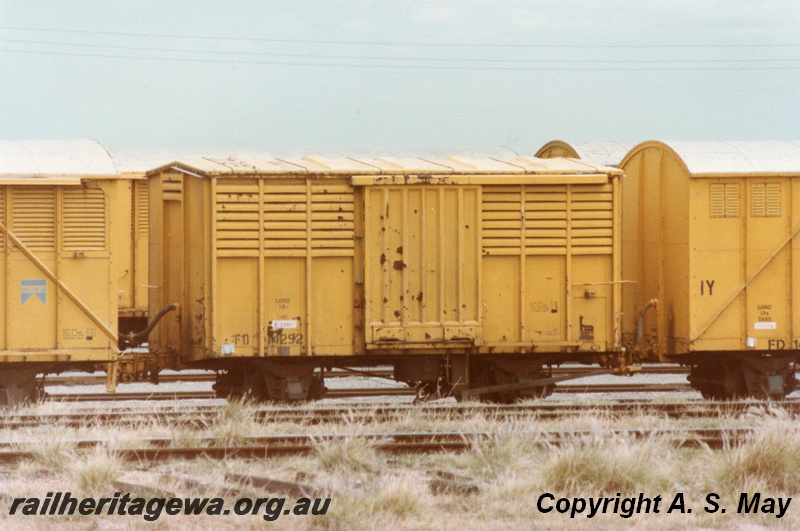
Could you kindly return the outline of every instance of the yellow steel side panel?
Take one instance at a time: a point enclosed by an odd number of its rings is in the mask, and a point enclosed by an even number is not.
[[[134,242],[135,234],[135,217],[133,213],[134,203],[134,182],[129,180],[122,180],[118,185],[122,193],[114,195],[110,207],[111,211],[125,216],[127,232],[124,237],[120,233],[112,243],[115,259],[119,265],[119,277],[116,290],[120,312],[124,314],[135,308],[135,246]]]
[[[628,342],[635,341],[637,314],[648,294],[648,286],[644,285],[641,276],[641,255],[640,251],[642,235],[640,221],[644,209],[641,204],[640,196],[643,190],[641,164],[643,158],[639,155],[630,159],[624,168],[625,174],[621,187],[621,238],[622,242],[621,257],[622,270],[621,275],[624,282],[622,286],[622,332]]]
[[[534,256],[526,256],[525,266],[526,270],[525,291],[526,295],[525,306],[525,340],[536,344],[554,342],[573,341],[578,338],[568,338],[565,332],[566,322],[566,261],[564,256]]]
[[[62,259],[59,265],[59,276],[95,314],[102,316],[116,325],[116,305],[109,295],[113,296],[116,284],[111,277],[111,270],[108,257]],[[66,297],[59,297],[58,347],[63,349],[86,348],[116,348],[91,319]],[[112,319],[107,318],[113,315]]]
[[[366,334],[368,344],[401,342],[422,344],[436,341],[456,341],[481,342],[479,237],[480,231],[480,195],[478,187],[412,186],[388,187],[366,189],[365,262],[366,273],[365,286],[367,323]]]
[[[289,327],[274,329],[272,337],[267,338],[267,355],[298,356],[307,353],[308,335],[306,297],[306,257],[268,257],[265,262],[264,270],[266,303],[262,328],[265,334],[272,321],[295,321]],[[328,286],[320,286],[322,292]]]
[[[161,280],[155,288],[161,295],[160,300],[151,300],[150,315],[154,315],[169,303],[184,303],[184,227],[182,193],[182,182],[178,174],[167,174],[163,176],[161,197],[163,201],[160,206],[161,224],[156,224],[158,220],[154,218],[152,222],[153,229],[159,232],[159,240],[163,245],[157,252],[161,254],[161,261],[150,265],[161,269],[155,278]],[[180,351],[183,338],[180,323],[177,319],[165,318],[158,325],[161,347],[167,351],[173,350]],[[151,242],[151,254],[154,247]]]
[[[636,324],[639,310],[648,300],[655,299],[659,301],[658,312],[650,311],[645,316],[643,328],[644,334],[644,347],[658,349],[662,352],[666,351],[666,324],[672,299],[670,288],[676,284],[666,278],[671,272],[680,269],[680,264],[670,262],[677,259],[667,255],[667,227],[688,216],[688,201],[678,201],[674,208],[666,209],[665,204],[671,197],[687,197],[680,192],[681,180],[689,177],[674,173],[669,159],[659,149],[642,150],[634,159],[628,161],[624,171],[629,171],[637,183],[635,196],[626,188],[629,178],[623,184],[626,204],[623,210],[623,221],[629,233],[634,232],[630,224],[635,224],[638,241],[625,247],[623,251],[636,253],[635,261],[637,266],[636,271],[625,270],[625,280],[635,281],[637,296],[632,305],[625,304],[624,312],[629,316],[625,321],[625,332],[629,338],[636,338]],[[629,208],[631,199],[636,202],[636,209]],[[635,258],[627,257],[625,263],[630,264]]]
[[[789,211],[791,187],[790,179],[764,179],[750,178],[745,181],[745,199],[746,219],[744,235],[747,251],[746,270],[742,282],[748,283],[742,295],[746,298],[746,313],[743,327],[746,332],[741,335],[755,338],[755,348],[762,350],[776,350],[792,348],[793,334],[790,302],[793,291],[790,274],[791,260],[791,248],[787,241],[793,232]]]
[[[146,180],[132,181],[133,190],[132,194],[133,200],[132,215],[133,225],[132,229],[133,253],[131,278],[133,283],[132,291],[133,295],[132,308],[146,310],[149,302],[148,276],[149,242],[149,208],[148,185]]]
[[[791,348],[800,349],[800,305],[794,300],[800,286],[800,237],[794,236],[788,246],[789,254],[788,258],[790,271],[788,280],[791,288],[786,294],[788,305],[787,310],[790,316],[790,322],[792,339]],[[800,225],[800,179],[786,179],[787,193],[787,223],[791,228],[792,234]]]
[[[520,300],[519,293],[521,284],[520,279],[520,261],[519,256],[485,256],[483,260],[483,301],[487,309],[484,322],[484,337],[486,345],[508,342],[521,342],[521,327]]]
[[[486,317],[485,346],[493,348],[520,349],[535,348],[541,351],[559,351],[566,346],[597,350],[615,347],[615,300],[612,287],[619,277],[619,271],[614,271],[615,233],[615,204],[613,184],[588,183],[583,185],[562,185],[484,186],[482,193],[482,247]],[[581,317],[584,321],[583,334],[580,327]]]
[[[19,252],[12,252],[8,259],[8,284],[7,291],[9,298],[6,303],[8,328],[7,350],[34,349],[57,349],[57,299],[54,284],[47,279],[38,268]],[[51,271],[55,270],[56,261],[52,252],[49,259],[40,251],[37,256]]]
[[[788,179],[747,178],[694,181],[701,192],[696,206],[699,222],[692,235],[703,245],[696,247],[695,261],[697,269],[709,278],[700,277],[694,291],[694,299],[698,308],[705,310],[693,324],[694,350],[747,349],[747,338],[752,338],[750,348],[761,350],[776,350],[793,348],[793,325],[790,305],[792,289],[790,240],[798,227],[791,226],[790,205],[791,184]],[[738,243],[739,250],[734,254],[730,249],[719,250],[708,241],[703,228],[707,226],[707,233],[722,225],[727,229],[727,238]]]
[[[353,261],[352,257],[320,257],[314,259],[312,263],[312,301],[314,318],[311,351],[313,355],[344,355],[353,353],[354,332],[353,313],[354,304]]]
[[[742,179],[698,180],[692,182],[695,209],[691,235],[693,252],[691,258],[693,269],[690,304],[692,309],[689,341],[694,340],[690,350],[738,350],[742,348],[744,339],[742,325],[744,297],[735,294],[742,280],[747,251],[742,247],[745,242],[742,232],[744,228]],[[723,198],[719,199],[710,192],[723,189]]]
[[[110,181],[67,187],[37,186],[6,186],[0,194],[0,219],[6,227],[33,254],[31,259],[4,237],[0,246],[2,253],[2,284],[0,296],[5,312],[2,319],[0,352],[6,361],[109,360],[117,345],[99,326],[90,315],[115,334],[117,319],[117,269],[110,248],[113,238],[110,207],[119,196],[120,182]],[[63,292],[66,288],[78,299],[79,305]],[[50,275],[57,277],[62,287],[50,280]],[[122,228],[124,221],[113,218]]]
[[[4,248],[0,251],[0,303],[4,308],[8,308],[8,283],[7,279],[8,269],[8,258]],[[0,350],[6,350],[8,347],[8,310],[5,310],[0,313]],[[0,242],[4,245],[6,239],[0,236]]]
[[[258,260],[253,258],[240,258],[219,258],[217,266],[217,331],[218,349],[227,344],[225,352],[233,356],[253,356],[257,351],[258,331],[257,313],[258,296]]]
[[[221,356],[287,356],[353,354],[354,270],[354,188],[344,180],[328,179],[267,178],[263,179],[217,178],[215,182],[214,208],[214,240],[216,247],[216,300],[213,313],[216,317],[213,351]],[[232,304],[232,297],[239,298],[249,296],[254,306],[240,307]],[[250,258],[259,265],[253,271],[241,269],[244,262],[231,260]],[[248,337],[249,348],[240,348],[234,337]],[[236,278],[241,288],[234,296]],[[243,330],[233,331],[230,326],[237,326]]]
[[[571,306],[572,316],[571,323],[570,340],[587,342],[593,350],[601,351],[614,347],[613,324],[614,322],[613,309],[611,304],[613,285],[610,281],[613,277],[613,264],[611,255],[599,255],[592,256],[578,255],[572,257],[572,276],[573,281]]]
[[[689,333],[689,329],[691,306],[686,301],[690,301],[692,284],[689,234],[691,220],[695,219],[691,212],[691,197],[697,197],[691,192],[692,181],[674,156],[669,153],[664,153],[660,166],[661,177],[659,181],[661,202],[659,208],[661,244],[659,259],[661,266],[660,277],[663,283],[663,292],[665,296],[660,302],[659,314],[661,318],[659,329],[662,339],[662,352],[673,352],[686,349],[686,339]]]
[[[191,345],[191,359],[197,359],[206,356],[210,349],[204,344],[209,334],[210,326],[206,309],[210,298],[208,276],[210,231],[208,227],[208,183],[200,179],[188,179],[184,181],[183,202],[191,207],[183,210],[186,241],[180,243],[184,246],[185,264],[182,322],[183,326],[183,338],[187,346]]]
[[[167,278],[165,271],[165,251],[169,242],[163,229],[164,223],[164,208],[161,173],[148,179],[148,209],[149,213],[148,236],[148,284],[152,290],[148,298],[148,315],[153,316],[167,304],[163,301],[167,300],[165,289]],[[166,339],[165,330],[171,326],[169,322],[173,319],[162,319],[161,323],[153,331],[148,338],[150,350],[163,351],[166,347]]]

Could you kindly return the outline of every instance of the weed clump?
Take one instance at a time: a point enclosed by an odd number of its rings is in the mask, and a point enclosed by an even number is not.
[[[105,448],[98,447],[85,454],[76,456],[74,460],[69,466],[70,473],[79,491],[88,494],[108,492],[111,483],[119,478],[124,470],[124,462],[118,454]]]
[[[776,421],[767,423],[764,428],[753,433],[740,443],[728,445],[725,451],[715,453],[715,485],[727,485],[736,492],[747,485],[759,484],[769,489],[781,492],[794,491],[800,483],[800,432],[789,422]]]
[[[653,437],[643,441],[633,441],[623,438],[597,440],[574,440],[557,447],[551,447],[541,454],[541,478],[546,487],[554,491],[567,493],[588,492],[614,493],[619,492],[660,492],[671,486],[672,482],[670,471],[673,467],[670,459],[674,454],[665,441]]]
[[[356,437],[346,437],[344,438],[318,442],[315,448],[317,458],[324,469],[329,472],[346,471],[371,473],[380,470],[380,459],[371,441]]]
[[[468,470],[471,474],[488,479],[494,479],[511,471],[529,467],[531,458],[538,450],[539,446],[538,439],[534,436],[510,430],[498,432],[489,438],[473,442],[469,457]]]

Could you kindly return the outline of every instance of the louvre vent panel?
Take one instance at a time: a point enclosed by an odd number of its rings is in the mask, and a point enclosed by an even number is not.
[[[751,217],[766,217],[766,192],[764,184],[753,184],[751,187]]]
[[[781,217],[781,183],[771,183],[766,185],[766,217]]]
[[[216,242],[218,251],[222,253],[230,252],[247,255],[258,256],[259,231],[259,214],[258,203],[259,191],[257,182],[253,180],[238,180],[234,181],[218,180],[216,188]]]
[[[354,196],[352,187],[347,185],[323,184],[311,184],[311,249],[339,249],[350,250],[344,254],[351,254],[354,247]]]
[[[554,248],[565,251],[567,243],[567,193],[564,187],[539,187],[527,186],[525,196],[525,238],[526,250],[547,249]]]
[[[260,186],[257,180],[250,181],[217,179],[216,228],[218,253],[239,256],[258,256],[261,248],[266,256],[305,256],[310,247],[315,255],[327,255],[348,256],[354,253],[354,228],[355,224],[353,187],[347,184],[308,183],[304,181],[264,180]]]
[[[725,217],[724,185],[715,184],[710,186],[710,213],[711,217]]]
[[[67,251],[101,251],[106,250],[106,199],[103,190],[96,188],[81,188],[79,189],[64,189],[62,193],[62,209],[63,213],[62,236],[62,250]]]
[[[751,217],[781,217],[781,183],[757,183],[751,185]]]
[[[149,227],[149,198],[148,185],[147,181],[135,181],[134,184],[135,199],[136,203],[134,213],[136,219],[137,229],[137,235],[146,236],[148,235]]]
[[[273,182],[264,182],[263,206],[264,218],[264,250],[270,255],[305,255],[308,224],[308,211],[306,187],[306,182],[287,183]]]
[[[725,185],[725,205],[726,217],[740,217],[739,190],[739,184],[732,184],[730,185]]]
[[[482,193],[482,245],[485,252],[500,254],[504,252],[513,251],[519,252],[521,245],[523,223],[522,200],[522,187],[500,187],[484,186]]]
[[[168,175],[163,176],[162,185],[163,200],[182,200],[182,181],[180,175]]]
[[[712,218],[735,218],[740,217],[740,197],[738,184],[711,184],[709,189],[710,193],[710,214]]]
[[[606,185],[595,189],[587,187],[575,188],[571,196],[572,218],[571,226],[572,246],[577,247],[601,247],[607,249],[610,253],[613,243],[613,228],[612,224],[613,200],[610,186]]]
[[[584,248],[593,252],[610,253],[613,245],[613,197],[610,185],[572,187],[570,193],[565,186],[539,186],[529,185],[514,188],[485,186],[483,190],[482,209],[482,243],[484,251],[489,254],[519,254],[524,244],[526,254],[564,254],[569,244],[574,248]]]
[[[20,240],[31,250],[44,251],[55,251],[56,242],[55,229],[56,191],[51,187],[22,187],[12,189],[12,207],[11,211],[12,223],[11,229]]]

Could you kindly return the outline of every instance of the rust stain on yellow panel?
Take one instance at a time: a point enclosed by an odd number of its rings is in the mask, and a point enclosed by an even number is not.
[[[480,195],[478,187],[461,187],[457,188],[408,186],[404,187],[380,187],[367,190],[365,208],[367,215],[365,246],[366,280],[367,343],[375,346],[387,342],[424,343],[447,341],[465,341],[477,344],[482,342],[479,302],[480,296],[480,267],[477,243],[480,232]]]

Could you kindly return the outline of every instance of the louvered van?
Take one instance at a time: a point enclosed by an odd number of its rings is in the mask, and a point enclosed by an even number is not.
[[[628,349],[636,349],[649,357],[664,361],[677,361],[691,366],[690,383],[706,396],[718,398],[767,395],[780,398],[795,389],[794,365],[800,352],[800,320],[795,293],[800,284],[800,185],[800,142],[645,142],[633,148],[623,159],[620,166],[626,174],[623,196],[623,278],[632,282],[624,284],[623,328]]]
[[[413,384],[428,392],[501,399],[549,392],[554,380],[546,371],[547,365],[573,360],[625,367],[620,347],[620,289],[619,170],[563,159],[453,157],[429,158],[387,156],[358,158],[208,158],[178,162],[150,171],[150,315],[175,305],[178,311],[165,317],[150,336],[150,353],[177,368],[193,366],[221,370],[216,389],[223,396],[251,393],[269,399],[303,399],[321,395],[325,368],[392,365],[395,379]]]
[[[120,177],[108,154],[97,143],[88,141],[0,142],[0,403],[13,403],[35,398],[39,391],[36,378],[37,373],[57,372],[70,369],[103,369],[116,357],[118,328],[120,260],[130,256],[131,197],[129,181]]]

